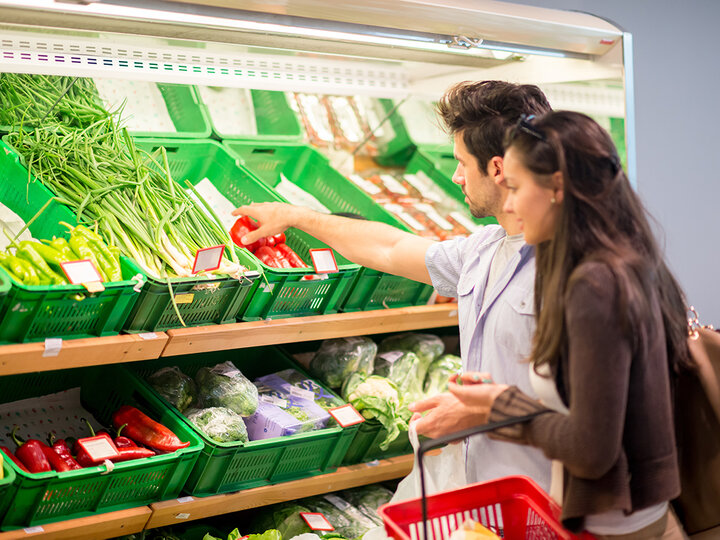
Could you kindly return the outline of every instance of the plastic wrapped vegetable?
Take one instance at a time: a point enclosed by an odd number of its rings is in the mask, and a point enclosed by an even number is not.
[[[420,361],[420,367],[419,374],[420,380],[424,380],[428,369],[431,363],[444,352],[445,347],[443,342],[438,336],[430,334],[406,333],[386,337],[378,346],[378,353],[384,353],[390,351],[400,350],[414,352]]]
[[[340,492],[342,498],[357,508],[373,521],[377,525],[383,525],[382,519],[378,516],[377,511],[380,506],[389,502],[393,496],[392,492],[383,486],[375,484],[376,485],[360,486],[360,487]]]
[[[446,354],[441,356],[432,362],[429,368],[425,379],[424,388],[424,394],[428,397],[447,391],[449,376],[460,373],[462,369],[462,361],[460,357],[450,354]]]
[[[308,508],[302,505],[292,502],[270,506],[262,509],[258,513],[252,524],[251,528],[258,533],[271,529],[276,529],[281,535],[283,540],[289,540],[298,535],[313,532],[299,514],[303,512],[311,512]]]
[[[350,337],[323,341],[320,348],[315,354],[310,364],[311,372],[332,388],[340,388],[345,380],[353,373],[368,375],[373,372],[373,361],[377,351],[377,345],[370,339],[366,337]]]
[[[211,407],[203,409],[192,409],[186,412],[186,417],[200,430],[209,438],[219,443],[240,442],[248,442],[248,432],[242,416],[230,409],[225,407]]]
[[[386,378],[374,375],[366,378],[359,374],[355,374],[346,380],[342,390],[343,397],[350,403],[367,419],[377,419],[388,432],[387,437],[379,444],[380,450],[386,450],[391,442],[395,440],[403,430],[407,431],[409,417],[400,407],[400,399],[397,388],[393,382]]]
[[[273,374],[256,379],[255,383],[258,388],[259,396],[259,403],[256,412],[245,420],[250,440],[257,440],[290,435],[324,428],[327,424],[330,417],[326,410],[315,403],[312,397],[305,399],[282,389],[285,381]]]
[[[197,388],[193,379],[186,375],[176,366],[163,368],[150,375],[147,380],[153,388],[166,400],[181,412],[187,409],[197,398]]]
[[[294,369],[287,369],[276,373],[274,378],[264,380],[264,384],[271,386],[286,393],[296,395],[310,399],[314,399],[315,403],[325,410],[344,405],[344,401],[313,380],[308,378],[298,371]],[[292,387],[296,388],[298,391],[292,390]]]
[[[258,391],[254,384],[242,374],[232,362],[228,361],[210,368],[204,367],[198,370],[195,378],[198,388],[198,399],[201,406],[208,407],[227,407],[242,416],[252,416],[258,407]]]
[[[317,512],[322,513],[333,526],[335,528],[334,532],[345,538],[355,539],[361,536],[370,529],[377,525],[361,512],[339,496],[335,494],[328,494],[321,496],[308,498],[303,500],[303,504],[309,508],[313,512]]]
[[[415,353],[406,351],[390,351],[376,355],[375,362],[373,374],[387,378],[393,382],[397,387],[402,403],[409,403],[421,397],[422,393],[423,380],[419,378],[420,366],[420,361]]]

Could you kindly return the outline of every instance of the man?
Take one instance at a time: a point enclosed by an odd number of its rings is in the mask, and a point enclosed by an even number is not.
[[[531,396],[535,395],[529,383],[529,365],[524,361],[529,354],[534,331],[533,296],[535,269],[533,248],[524,244],[521,226],[515,217],[502,211],[508,192],[504,185],[503,164],[503,138],[507,128],[515,124],[523,114],[540,116],[551,109],[543,93],[536,86],[494,81],[476,83],[461,83],[450,89],[439,102],[437,110],[454,139],[454,151],[458,166],[452,180],[461,186],[472,214],[477,218],[495,216],[500,226],[487,226],[468,237],[436,242],[384,224],[316,213],[306,208],[277,203],[260,203],[239,208],[233,213],[252,216],[263,225],[242,240],[247,243],[292,227],[301,229],[332,247],[348,259],[360,265],[433,285],[440,295],[458,298],[461,355],[464,370],[488,373],[495,382],[515,385]],[[529,475],[547,491],[550,483],[550,463],[537,449],[490,440],[483,435],[469,439],[466,450],[466,472],[469,483],[515,474]],[[451,394],[445,393],[413,404],[411,411],[428,413],[416,422],[418,433],[435,437],[470,427],[466,407]]]

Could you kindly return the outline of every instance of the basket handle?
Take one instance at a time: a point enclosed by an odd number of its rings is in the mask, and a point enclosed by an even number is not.
[[[548,408],[525,415],[507,418],[503,420],[469,428],[440,437],[433,439],[428,439],[420,442],[417,454],[420,472],[423,537],[419,540],[427,540],[427,523],[428,519],[427,510],[427,499],[425,487],[425,475],[423,463],[423,458],[426,452],[446,445],[454,441],[467,438],[474,435],[480,434],[521,423],[527,422],[538,416],[552,411]]]

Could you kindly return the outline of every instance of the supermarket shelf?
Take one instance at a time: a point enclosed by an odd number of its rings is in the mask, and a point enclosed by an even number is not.
[[[412,470],[413,455],[406,455],[379,461],[375,465],[363,464],[341,467],[336,472],[309,478],[255,488],[233,493],[201,498],[188,497],[151,504],[152,514],[146,528],[154,528],[176,524],[190,520],[195,520],[268,505],[348,488],[404,477]]]
[[[381,310],[250,322],[168,330],[169,341],[162,354],[164,356],[171,356],[250,347],[333,338],[453,326],[458,324],[457,303]]]
[[[25,373],[126,362],[130,362],[158,358],[169,340],[166,333],[158,333],[138,335],[122,335],[83,339],[63,340],[59,351],[56,356],[43,356],[46,350],[46,343],[42,342],[37,343],[15,344],[0,346],[0,375],[5,375]]]
[[[0,533],[0,540],[12,540],[39,537],[50,540],[96,540],[104,538],[111,538],[140,532],[145,529],[152,512],[150,508],[145,506],[124,510],[44,525],[43,526]]]

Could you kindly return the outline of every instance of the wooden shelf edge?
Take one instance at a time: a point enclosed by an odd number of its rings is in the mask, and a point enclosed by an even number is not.
[[[48,524],[38,527],[0,533],[0,540],[12,540],[39,537],[50,540],[94,540],[118,537],[143,531],[147,526],[152,510],[147,506],[143,506],[114,512],[99,514],[82,518]]]
[[[169,339],[167,333],[157,332],[152,335],[146,333],[144,338],[135,334],[64,340],[58,354],[54,356],[43,356],[46,347],[44,342],[6,345],[0,346],[0,375],[6,375],[54,370],[87,366],[139,361],[159,358]]]
[[[414,459],[413,455],[404,455],[369,464],[360,464],[337,468],[337,472],[287,482],[249,489],[233,493],[200,498],[189,498],[192,500],[177,499],[151,504],[152,514],[146,526],[150,529],[195,520],[302,498],[315,495],[403,477],[411,472]]]
[[[161,356],[172,356],[285,343],[403,331],[453,326],[458,324],[457,303],[426,306],[420,306],[379,310],[249,322],[168,330],[169,340]]]

